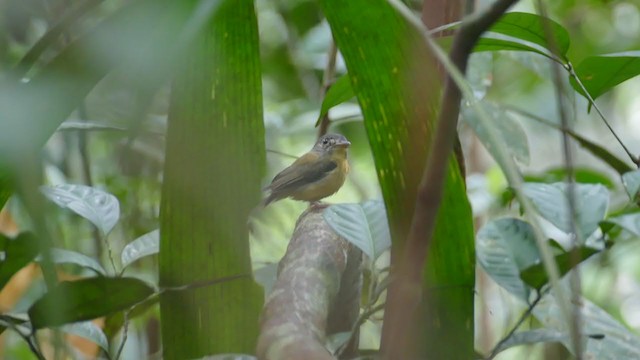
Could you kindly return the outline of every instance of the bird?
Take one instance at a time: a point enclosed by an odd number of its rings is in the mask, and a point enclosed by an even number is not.
[[[349,166],[347,158],[347,150],[351,144],[342,134],[325,134],[318,139],[310,151],[300,157],[289,166],[276,175],[270,184],[263,189],[271,192],[263,201],[263,206],[282,199],[289,197],[295,200],[307,201],[314,205],[321,199],[327,197],[337,192],[344,183],[349,170]]]

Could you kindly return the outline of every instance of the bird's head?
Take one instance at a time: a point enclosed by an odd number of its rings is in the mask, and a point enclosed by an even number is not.
[[[318,152],[324,154],[329,154],[333,153],[337,151],[346,153],[346,149],[352,144],[342,135],[338,134],[326,134],[319,138],[313,148],[313,151]]]

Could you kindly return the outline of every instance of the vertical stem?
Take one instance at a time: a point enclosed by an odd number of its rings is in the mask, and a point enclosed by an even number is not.
[[[322,97],[326,96],[327,93],[334,81],[335,75],[335,70],[337,55],[337,47],[335,42],[332,37],[330,44],[329,50],[327,54],[327,64],[323,76],[322,93]],[[322,116],[319,127],[318,138],[326,134],[328,130],[330,123],[329,113],[328,112]]]

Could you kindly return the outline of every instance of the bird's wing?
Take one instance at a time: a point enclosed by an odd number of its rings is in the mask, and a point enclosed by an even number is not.
[[[329,158],[308,162],[301,158],[285,169],[276,176],[268,188],[273,192],[278,192],[290,190],[319,180],[326,176],[332,171],[337,168],[337,164]]]

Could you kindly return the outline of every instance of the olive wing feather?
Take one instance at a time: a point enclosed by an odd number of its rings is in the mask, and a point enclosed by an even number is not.
[[[285,169],[276,176],[268,187],[273,193],[291,191],[302,186],[315,182],[325,177],[332,171],[337,168],[337,163],[329,159],[305,164],[297,164],[295,163]]]

